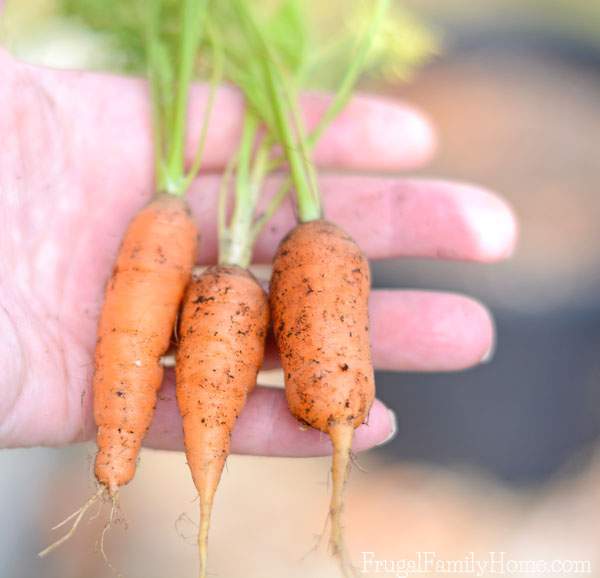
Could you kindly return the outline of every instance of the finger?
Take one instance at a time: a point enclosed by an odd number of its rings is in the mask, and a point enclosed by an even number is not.
[[[399,101],[364,95],[356,95],[323,135],[315,150],[315,160],[321,167],[366,171],[391,172],[419,167],[429,161],[435,149],[435,135],[427,119],[416,109]],[[321,94],[319,95],[306,95],[302,100],[308,127],[316,126],[331,98]]]
[[[325,131],[314,151],[314,160],[317,165],[324,168],[384,172],[411,169],[421,166],[431,159],[435,145],[435,137],[431,126],[422,113],[404,103],[367,95],[355,95],[342,112]],[[221,168],[226,164],[239,142],[242,119],[243,101],[238,92],[230,88],[221,88],[219,92],[209,126],[205,163],[205,169]],[[324,93],[304,94],[301,99],[301,106],[308,131],[315,127],[331,101],[331,96]],[[188,150],[195,151],[197,137],[201,131],[204,109],[208,93],[207,86],[195,87],[191,110]]]
[[[458,295],[412,291],[375,291],[370,307],[373,360],[378,369],[417,371],[451,371],[479,363],[493,345],[493,331],[491,318],[485,309],[475,301]],[[305,431],[291,415],[282,390],[258,387],[250,396],[246,407],[240,417],[232,438],[233,452],[268,455],[324,455],[330,453],[330,446],[326,436],[311,429]],[[176,407],[172,375],[169,376],[161,394],[153,424],[147,439],[147,445],[164,449],[180,449],[182,444],[180,418]],[[380,402],[375,403],[369,415],[368,423],[357,430],[354,449],[358,451],[381,443],[390,435],[392,426],[390,414]]]
[[[516,238],[516,224],[512,211],[504,201],[488,191],[471,185],[442,181],[358,176],[322,175],[319,180],[324,197],[326,217],[344,228],[357,242],[369,257],[375,259],[399,257],[440,258],[487,262],[492,262],[508,257],[513,250]],[[190,203],[203,233],[201,248],[201,262],[214,262],[217,250],[215,217],[218,180],[215,176],[199,179],[190,193]],[[254,254],[256,262],[267,262],[271,260],[280,241],[294,225],[295,219],[292,202],[289,198],[267,226],[257,241]],[[273,193],[278,181],[271,180],[265,194],[266,199]]]
[[[21,63],[15,65],[21,70],[17,76],[27,76],[40,83],[44,91],[57,107],[57,113],[65,116],[63,121],[78,133],[75,138],[82,162],[96,159],[113,161],[113,179],[123,172],[130,178],[131,165],[145,167],[150,175],[152,167],[152,132],[149,120],[151,116],[147,83],[141,79],[88,72],[45,69]],[[430,125],[421,113],[406,104],[373,96],[356,96],[325,132],[315,152],[315,162],[321,166],[370,171],[394,171],[418,167],[429,159],[433,151],[435,139]],[[244,101],[238,90],[222,85],[217,91],[209,125],[203,166],[206,171],[223,168],[239,144]],[[191,91],[187,150],[191,161],[195,152],[209,96],[209,86],[196,84]],[[317,123],[331,99],[328,95],[312,93],[301,97],[301,108],[309,129]],[[4,69],[9,58],[1,58],[0,63]]]
[[[492,319],[486,309],[474,300],[455,294],[414,291],[378,291],[373,292],[370,304],[370,324],[373,360],[375,367],[381,370],[426,371],[450,371],[462,369],[480,363],[493,348],[494,335]],[[234,451],[241,453],[260,453],[278,455],[321,455],[329,452],[328,442],[315,432],[301,432],[296,421],[291,418],[283,396],[276,390],[258,388],[251,396],[234,435]],[[175,400],[172,372],[168,372],[167,378],[160,394],[155,418],[146,443],[153,447],[168,449],[181,449],[181,423]],[[358,429],[355,450],[365,449],[383,441],[390,432],[390,419],[381,405],[377,401],[371,412],[368,425]],[[270,366],[274,366],[275,356],[271,349]],[[270,427],[274,441],[265,433]],[[91,434],[91,416],[86,431]],[[308,454],[293,453],[304,451]]]
[[[373,364],[377,370],[430,372],[435,371],[458,371],[478,364],[487,359],[494,346],[494,328],[491,316],[485,307],[473,299],[456,294],[419,291],[406,291],[374,290],[371,295],[369,306],[370,332]],[[272,340],[267,350],[265,368],[279,367],[279,360]]]
[[[319,431],[302,426],[290,413],[283,390],[272,388],[258,387],[248,396],[248,401],[237,422],[232,437],[232,453],[257,455],[305,457],[331,454],[331,445],[327,436]],[[176,404],[173,384],[170,380],[163,388],[152,425],[145,441],[145,445],[159,449],[178,450],[183,449],[182,429],[181,420]],[[395,421],[393,415],[380,401],[376,400],[369,413],[368,422],[359,427],[356,431],[353,447],[353,451],[361,451],[384,442],[395,432]]]
[[[457,371],[479,364],[488,356],[493,347],[494,339],[493,321],[487,309],[472,299],[457,294],[417,291],[375,291],[370,302],[370,324],[373,359],[376,369],[383,370],[416,371]]]

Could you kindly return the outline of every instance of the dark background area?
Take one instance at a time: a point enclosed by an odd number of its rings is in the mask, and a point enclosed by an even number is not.
[[[441,15],[431,8],[432,16],[444,33],[444,52],[420,73],[413,85],[393,91],[424,108],[439,129],[440,150],[435,160],[423,173],[480,183],[508,198],[520,220],[521,236],[517,254],[508,264],[490,265],[417,261],[374,264],[375,284],[381,287],[429,288],[465,292],[491,307],[497,323],[497,346],[492,362],[467,371],[453,374],[379,374],[379,395],[398,412],[399,434],[394,441],[380,450],[387,458],[407,458],[481,468],[517,485],[541,482],[590,445],[600,432],[600,259],[597,254],[600,201],[598,185],[600,130],[600,48],[568,27],[553,26],[539,19],[517,18],[510,14],[499,15],[493,10],[471,21],[467,12]]]

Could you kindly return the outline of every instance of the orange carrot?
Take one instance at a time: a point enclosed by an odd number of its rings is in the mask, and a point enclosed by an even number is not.
[[[179,341],[176,362],[176,395],[183,422],[185,451],[194,482],[200,497],[201,515],[198,543],[200,558],[201,577],[206,576],[207,543],[210,518],[214,497],[229,450],[231,433],[249,392],[254,388],[258,372],[262,364],[269,319],[267,296],[257,280],[246,270],[237,266],[220,265],[209,268],[196,280],[191,283],[186,293],[180,322]]]
[[[275,258],[270,290],[270,301],[275,337],[285,375],[286,394],[290,410],[297,419],[329,435],[333,445],[332,479],[333,485],[329,514],[331,523],[330,546],[332,553],[340,558],[346,572],[351,568],[345,552],[342,528],[343,489],[347,478],[354,429],[364,422],[374,399],[374,376],[371,358],[368,328],[368,301],[370,282],[368,262],[355,242],[337,226],[323,219],[300,224],[282,241]]]
[[[179,308],[195,260],[197,245],[197,230],[184,200],[164,193],[142,209],[129,225],[120,249],[114,270],[106,288],[104,303],[99,323],[93,383],[95,420],[98,427],[97,438],[98,451],[95,466],[96,479],[114,496],[119,487],[128,483],[134,475],[137,457],[144,437],[151,423],[163,374],[160,358],[168,348]]]

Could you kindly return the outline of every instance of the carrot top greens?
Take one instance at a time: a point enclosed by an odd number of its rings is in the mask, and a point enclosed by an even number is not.
[[[149,0],[146,4],[145,56],[152,97],[155,149],[157,168],[157,190],[178,195],[185,194],[190,176],[185,169],[185,140],[189,90],[194,75],[198,49],[206,26],[208,0],[184,0],[180,3],[179,24],[179,34],[174,37],[162,27],[165,0]],[[203,134],[200,140],[200,156],[204,140],[204,136],[208,119],[208,114],[203,124]],[[200,168],[194,163],[195,171]],[[206,107],[209,114],[211,107]]]
[[[183,196],[200,169],[209,118],[220,73],[214,39],[209,30],[209,0],[131,0],[127,1],[109,0],[59,0],[59,11],[65,16],[77,19],[91,29],[105,34],[122,55],[121,69],[127,72],[140,73],[148,76],[151,94],[154,137],[156,191]],[[198,76],[201,45],[211,54],[211,91],[205,113],[196,155],[190,168],[186,170],[185,155],[186,131],[189,95],[192,80]]]
[[[309,3],[298,0],[282,0],[267,17],[263,6],[244,0],[233,0],[218,5],[217,13],[221,10],[227,13],[227,18],[216,18],[220,23],[236,21],[235,38],[227,42],[225,74],[244,92],[249,106],[266,126],[269,138],[264,138],[265,146],[271,147],[275,143],[281,146],[296,193],[298,216],[302,222],[322,218],[322,208],[315,170],[310,158],[310,151],[326,128],[345,106],[361,73],[366,69],[371,49],[381,29],[390,4],[389,0],[376,0],[371,6],[365,29],[360,31],[348,58],[345,69],[331,103],[315,128],[308,134],[299,110],[299,92],[308,76],[308,71],[318,66],[319,59],[310,35]],[[278,203],[289,185],[287,181],[273,202]],[[264,218],[257,222],[252,232],[254,237],[264,222]],[[272,170],[281,164],[281,159],[275,159],[266,170]],[[273,208],[269,207],[266,215],[272,214]],[[223,27],[223,37],[228,33]],[[242,146],[242,152],[249,148]]]
[[[414,15],[397,2],[386,0],[323,1],[319,0],[56,0],[57,17],[68,19],[102,37],[115,54],[110,60],[119,71],[147,76],[152,97],[156,190],[182,196],[200,170],[209,120],[218,82],[222,77],[241,89],[247,105],[238,148],[227,169],[222,185],[219,217],[221,263],[249,264],[254,239],[293,186],[299,220],[308,221],[320,218],[323,212],[316,175],[310,152],[324,131],[344,107],[363,72],[389,79],[403,79],[436,50],[435,39]],[[194,160],[186,166],[185,146],[189,91],[193,79],[210,80],[211,89]],[[335,96],[315,127],[310,131],[305,127],[298,102],[301,89],[332,89]],[[266,176],[285,165],[289,175],[261,214],[255,213]],[[228,190],[233,183],[233,198],[231,203]]]

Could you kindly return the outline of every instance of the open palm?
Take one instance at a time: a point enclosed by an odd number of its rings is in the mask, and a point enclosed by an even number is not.
[[[94,433],[90,394],[96,326],[104,287],[128,220],[153,194],[151,134],[146,86],[141,80],[115,76],[38,68],[20,63],[0,51],[0,361],[2,365],[0,408],[0,446],[56,445],[89,439]],[[367,175],[389,173],[418,166],[427,160],[433,149],[433,135],[423,118],[407,106],[373,98],[357,97],[324,136],[316,152],[316,161],[329,172],[321,178],[327,216],[349,231],[372,259],[411,256],[493,261],[511,254],[516,226],[509,208],[492,194],[468,185]],[[462,369],[479,362],[490,348],[494,337],[490,318],[483,306],[463,296],[418,291],[374,291],[371,301],[372,347],[376,369],[426,371]],[[315,431],[303,431],[289,413],[281,390],[257,387],[233,432],[234,452],[279,455],[315,455],[329,452],[329,442]],[[201,232],[200,263],[214,262],[216,255],[216,193],[219,173],[239,139],[242,99],[233,89],[223,88],[219,92],[209,132],[203,176],[193,186],[188,198]],[[181,448],[181,427],[175,403],[172,377],[168,375],[146,443],[154,447]],[[393,420],[383,404],[375,402],[367,424],[357,431],[355,449],[362,449],[384,441],[393,429]],[[255,259],[267,263],[281,238],[293,225],[292,203],[283,207],[258,241]],[[207,90],[200,86],[194,89],[189,134],[197,135]],[[315,122],[327,102],[324,96],[307,95],[304,101],[307,122]],[[344,175],[349,169],[364,176]]]

